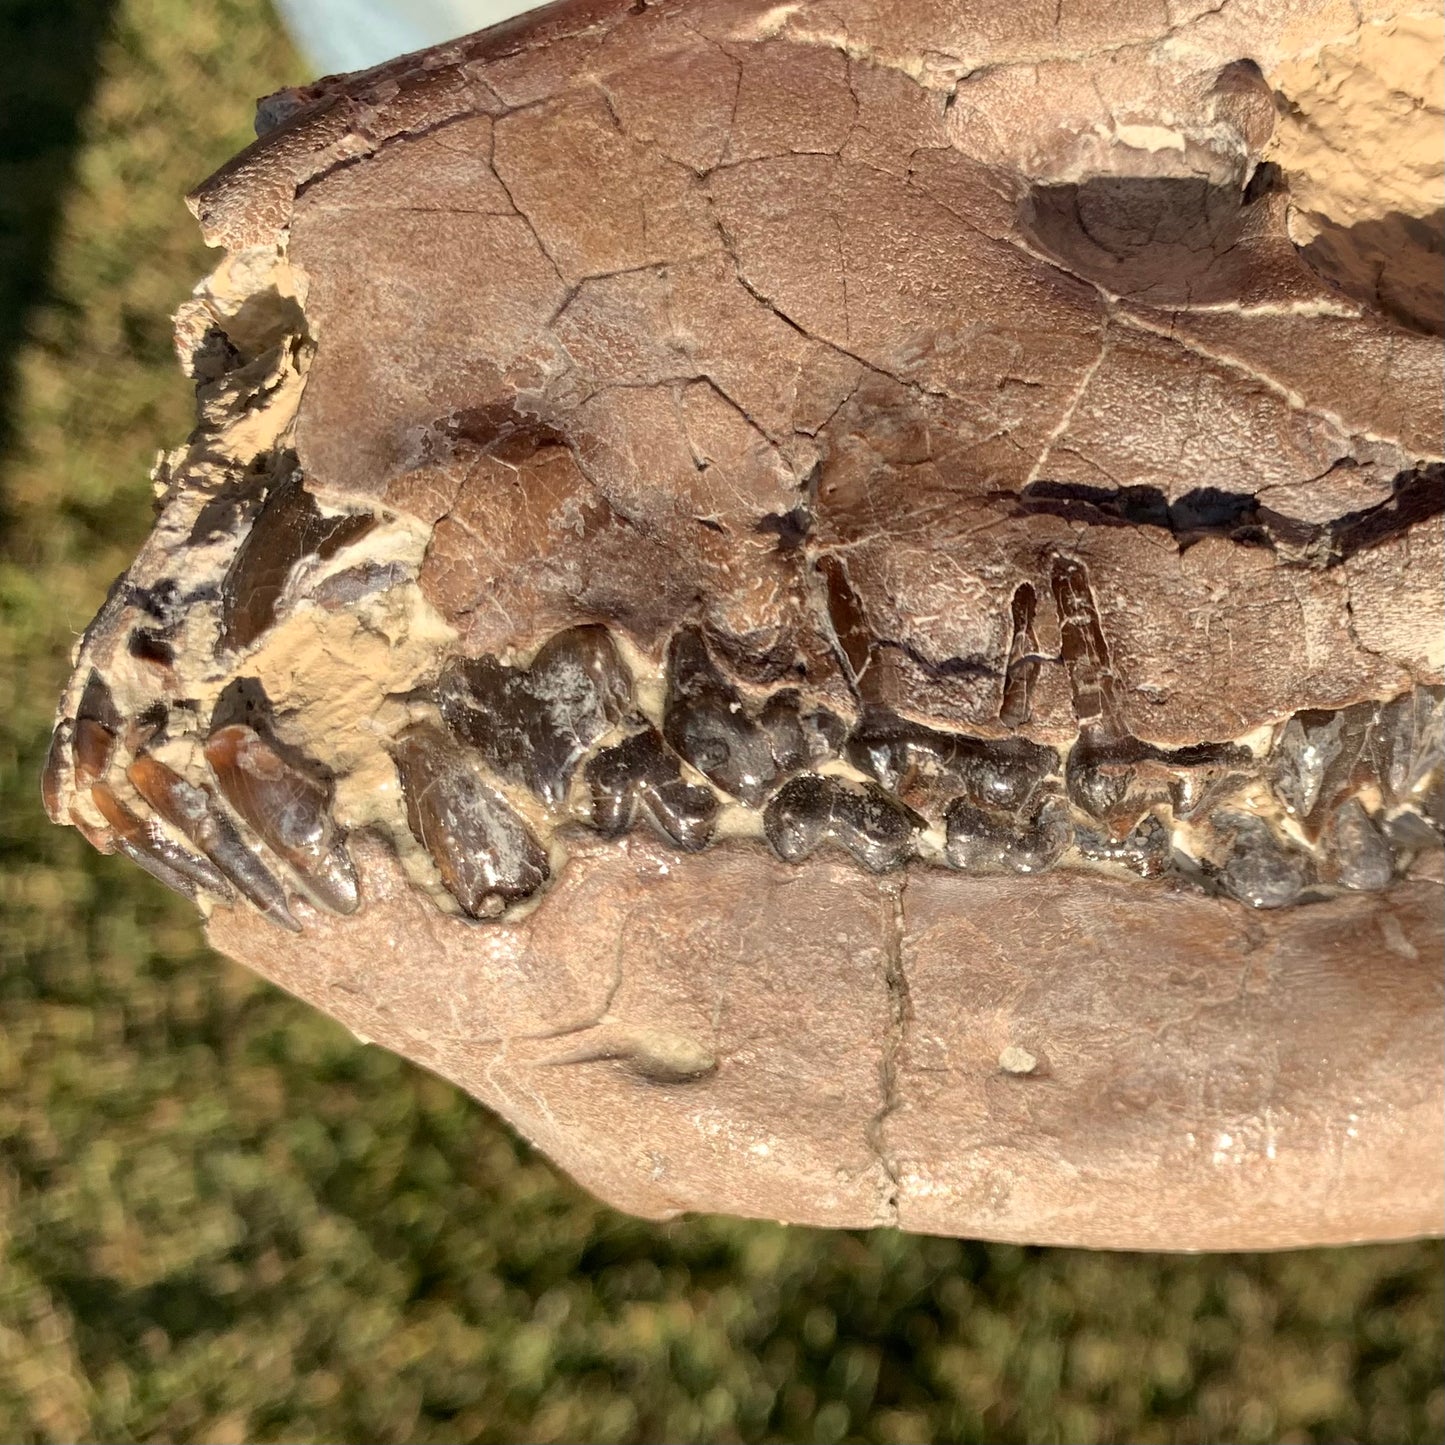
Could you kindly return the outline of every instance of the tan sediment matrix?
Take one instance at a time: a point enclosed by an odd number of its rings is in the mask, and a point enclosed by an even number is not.
[[[1370,21],[1346,37],[1283,64],[1266,76],[1283,101],[1275,137],[1266,154],[1289,174],[1292,204],[1300,211],[1302,228],[1313,214],[1343,225],[1381,219],[1393,213],[1424,218],[1445,203],[1445,16],[1422,10]],[[1295,237],[1302,244],[1314,237],[1304,228]]]
[[[1372,200],[1328,189],[1329,157],[1358,149],[1370,74],[1428,94],[1433,72],[1389,60],[1426,22],[1327,4],[1208,8],[1165,24],[1111,9],[677,1],[643,7],[578,4],[267,105],[274,130],[197,193],[196,212],[229,254],[178,317],[178,350],[198,386],[198,430],[159,467],[157,529],[81,643],[44,783],[50,812],[198,899],[216,943],[346,1022],[479,1094],[605,1199],[656,1218],[688,1209],[1120,1247],[1233,1248],[1409,1235],[1439,1224],[1440,1019],[1442,733],[1440,345],[1417,287],[1357,287],[1346,267],[1424,172],[1408,146]],[[1291,228],[1317,205],[1335,228],[1326,247]]]

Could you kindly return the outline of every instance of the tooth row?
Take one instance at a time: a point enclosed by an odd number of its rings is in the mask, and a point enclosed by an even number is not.
[[[1389,703],[1299,714],[1282,727],[1268,757],[1228,742],[1166,751],[1107,727],[1118,690],[1101,635],[1089,611],[1086,581],[1060,568],[1055,579],[1077,704],[1089,717],[1068,756],[1020,737],[989,739],[946,733],[868,708],[851,725],[786,687],[751,701],[723,674],[699,628],[680,628],[667,648],[661,727],[637,712],[627,671],[604,629],[588,626],[556,635],[526,669],[478,658],[444,668],[437,690],[443,724],[486,773],[531,790],[556,825],[581,823],[610,838],[644,824],[681,850],[698,851],[719,835],[725,810],[742,808],[779,858],[796,863],[823,849],[840,850],[871,871],[885,871],[917,858],[969,872],[1037,873],[1060,864],[1121,869],[1149,879],[1170,875],[1259,907],[1277,907],[1335,890],[1386,887],[1421,849],[1441,846],[1442,690],[1421,688]],[[435,831],[423,840],[446,878]]]
[[[581,826],[611,838],[645,826],[683,852],[703,850],[720,836],[759,836],[784,861],[798,863],[824,850],[881,873],[916,859],[966,872],[1034,874],[1059,865],[1123,870],[1148,879],[1167,876],[1268,909],[1346,889],[1384,889],[1423,851],[1442,845],[1442,689],[1421,687],[1390,702],[1299,713],[1278,728],[1267,756],[1228,742],[1160,750],[1108,727],[1115,681],[1073,576],[1061,570],[1055,580],[1077,705],[1089,716],[1068,755],[1017,736],[991,740],[935,730],[868,707],[851,722],[808,702],[791,686],[748,697],[726,677],[699,628],[682,627],[668,644],[660,722],[641,714],[629,671],[605,627],[584,625],[556,634],[525,668],[487,657],[450,660],[390,746],[410,831],[465,914],[491,919],[542,891],[552,874],[551,836]],[[99,848],[123,852],[179,892],[244,896],[274,922],[295,929],[290,894],[342,915],[360,906],[357,875],[332,812],[333,788],[317,765],[284,746],[262,722],[216,724],[203,741],[204,776],[184,777],[159,756],[165,718],[127,724],[95,673],[73,720],[57,730],[46,778],[46,803],[59,810],[64,767],[90,810],[71,807],[71,818]]]

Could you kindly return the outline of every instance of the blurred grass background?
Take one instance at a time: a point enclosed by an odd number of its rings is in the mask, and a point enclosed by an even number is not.
[[[35,781],[70,646],[149,525],[147,473],[156,448],[186,434],[191,399],[171,354],[167,317],[208,264],[180,196],[249,137],[252,98],[305,75],[262,0],[0,0],[0,1250],[0,1439],[7,1441],[1335,1441],[1439,1441],[1445,1434],[1440,1245],[1190,1259],[1006,1248],[877,1233],[837,1235],[712,1219],[649,1227],[600,1208],[455,1091],[370,1048],[205,950],[189,910],[121,860],[101,858],[42,818]]]

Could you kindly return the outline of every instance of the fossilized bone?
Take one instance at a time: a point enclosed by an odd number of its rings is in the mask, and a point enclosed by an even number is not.
[[[1441,326],[1429,262],[1440,173],[1438,14],[1310,1],[1192,6],[600,0],[559,6],[458,43],[265,102],[262,138],[195,193],[194,210],[225,257],[177,318],[181,357],[197,383],[197,431],[159,466],[157,527],[83,639],[45,778],[50,813],[198,899],[212,942],[349,1025],[476,1093],[602,1198],[655,1218],[687,1209],[1109,1247],[1240,1248],[1416,1235],[1441,1225]]]

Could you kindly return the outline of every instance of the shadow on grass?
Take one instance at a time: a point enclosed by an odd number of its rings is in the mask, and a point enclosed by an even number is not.
[[[0,464],[8,452],[14,436],[16,359],[32,310],[46,299],[52,251],[60,212],[79,149],[83,117],[98,78],[100,52],[110,26],[115,0],[9,0],[0,10]],[[4,503],[0,498],[0,526],[5,526]]]

